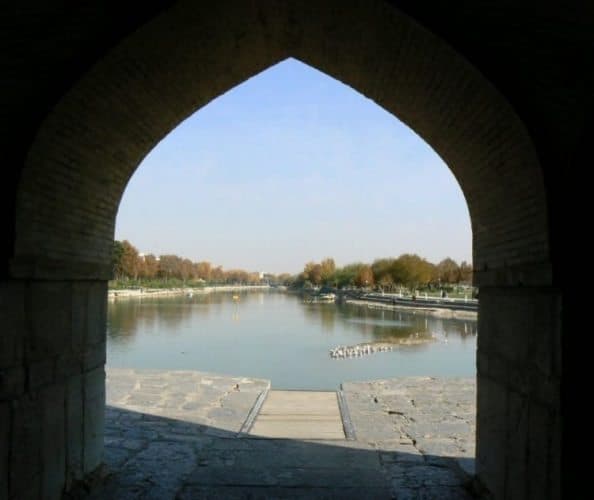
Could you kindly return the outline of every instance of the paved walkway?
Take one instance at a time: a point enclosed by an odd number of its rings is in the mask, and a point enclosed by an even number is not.
[[[344,384],[339,396],[349,440],[267,439],[249,435],[247,423],[255,418],[254,409],[270,389],[269,381],[192,372],[166,372],[110,369],[108,373],[105,450],[105,461],[110,473],[102,487],[93,491],[90,499],[221,499],[271,498],[410,499],[471,499],[464,487],[469,481],[474,461],[474,380],[468,379],[408,378]]]

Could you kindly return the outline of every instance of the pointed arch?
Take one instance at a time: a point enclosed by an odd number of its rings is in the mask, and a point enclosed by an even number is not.
[[[475,273],[477,283],[546,283],[548,279],[548,242],[544,188],[536,154],[522,123],[496,89],[449,46],[382,1],[362,5],[327,2],[315,7],[290,2],[277,4],[222,2],[207,12],[188,2],[177,4],[128,38],[99,63],[64,97],[45,121],[29,153],[17,200],[18,214],[13,272],[17,276],[44,273],[56,268],[107,278],[115,215],[126,184],[143,157],[177,124],[219,95],[257,73],[291,55],[354,88],[406,123],[439,153],[457,177],[467,201],[472,223]],[[527,264],[535,271],[527,274]]]
[[[118,44],[69,89],[41,125],[27,155],[16,199],[15,244],[11,272],[11,291],[32,319],[18,327],[27,355],[19,369],[33,370],[57,366],[52,384],[30,408],[24,400],[37,389],[26,386],[14,399],[14,430],[56,402],[56,416],[39,426],[61,432],[44,457],[50,498],[57,497],[66,483],[91,471],[101,462],[105,348],[105,298],[116,212],[125,186],[144,156],[178,123],[228,89],[291,55],[354,88],[406,123],[439,153],[454,173],[466,198],[472,223],[475,282],[481,285],[478,360],[478,473],[498,499],[524,486],[523,476],[531,475],[539,486],[546,487],[540,477],[548,477],[551,491],[559,487],[560,411],[560,292],[552,288],[546,198],[541,167],[526,128],[505,98],[470,64],[445,43],[383,0],[306,2],[283,0],[199,2],[182,0],[170,6]],[[80,421],[79,437],[70,437],[71,427],[64,425],[72,405]],[[28,443],[32,457],[42,457],[36,444]],[[71,463],[66,455],[74,449],[80,455]],[[51,460],[51,453],[61,454],[62,460]]]

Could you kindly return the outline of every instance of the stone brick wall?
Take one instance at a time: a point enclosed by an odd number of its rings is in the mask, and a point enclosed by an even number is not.
[[[0,284],[0,316],[2,324],[0,353],[0,498],[60,498],[63,488],[100,466],[103,446],[103,412],[105,403],[104,372],[105,354],[106,282],[85,281],[15,281]]]
[[[544,184],[534,148],[523,125],[507,102],[483,76],[442,41],[383,2],[270,2],[246,3],[230,1],[209,5],[182,1],[133,34],[99,62],[66,94],[42,125],[28,155],[17,200],[15,268],[28,263],[37,268],[39,255],[59,263],[79,262],[99,266],[108,259],[118,203],[128,181],[144,155],[177,124],[212,99],[256,73],[288,57],[297,58],[350,85],[408,124],[442,156],[460,183],[469,206],[474,236],[474,265],[481,273],[527,265],[547,265],[549,253]]]
[[[314,2],[260,0],[255,2],[229,1],[214,2],[151,2],[156,15],[147,25],[133,19],[122,40],[100,38],[111,22],[98,8],[64,21],[63,27],[76,26],[76,44],[63,33],[31,29],[36,36],[31,48],[17,40],[30,14],[32,26],[42,25],[50,9],[22,13],[22,23],[6,32],[15,54],[4,97],[10,133],[4,134],[18,174],[18,189],[0,187],[11,202],[7,215],[16,235],[7,276],[0,289],[0,498],[58,497],[63,488],[92,470],[100,463],[105,349],[105,291],[116,211],[124,188],[142,158],[179,122],[231,87],[287,57],[294,56],[353,87],[408,124],[440,154],[455,174],[467,199],[472,223],[476,283],[481,285],[478,358],[478,475],[497,498],[559,498],[561,337],[562,293],[552,286],[559,282],[561,264],[552,265],[549,224],[563,200],[556,181],[565,179],[563,169],[581,122],[576,118],[588,112],[575,89],[556,87],[568,81],[567,60],[551,46],[530,50],[532,39],[515,17],[520,11],[496,13],[518,25],[521,38],[480,41],[481,33],[468,43],[466,54],[474,54],[473,63],[386,2],[358,0]],[[531,68],[516,85],[517,74],[494,83],[518,50]],[[465,21],[474,15],[464,7],[455,21],[475,32],[486,15],[478,4],[475,27]],[[583,55],[587,30],[576,30],[580,38],[570,53]],[[572,37],[573,30],[564,28],[553,44]],[[541,79],[530,75],[539,69],[538,59],[546,62]],[[550,25],[547,16],[545,25],[533,30],[540,38]],[[70,58],[78,62],[80,73],[70,73]],[[541,165],[549,165],[547,192]],[[503,89],[515,98],[514,106],[499,92]],[[67,13],[51,16],[53,28]],[[590,96],[588,80],[576,77]],[[421,2],[405,3],[413,13]],[[476,70],[490,54],[485,71]],[[492,24],[498,36],[505,25]],[[452,19],[438,17],[443,28]]]
[[[498,287],[482,287],[480,291],[477,367],[478,377],[477,454],[477,470],[482,473],[481,478],[496,498],[522,498],[547,499],[561,498],[561,412],[560,399],[561,373],[561,326],[562,302],[559,290],[545,287],[508,288]]]

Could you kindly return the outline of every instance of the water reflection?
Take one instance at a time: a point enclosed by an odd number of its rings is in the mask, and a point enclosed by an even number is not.
[[[355,330],[365,338],[380,342],[398,342],[403,339],[412,338],[431,339],[447,341],[448,335],[457,335],[462,339],[477,336],[477,323],[475,319],[444,318],[433,316],[429,313],[421,311],[415,312],[396,310],[379,309],[363,305],[341,304],[319,304],[302,303],[304,314],[312,321],[319,320],[324,330],[332,332],[336,327],[336,321],[340,322],[339,328],[347,330]],[[421,348],[422,344],[417,344],[413,347]]]
[[[436,317],[422,311],[416,312],[370,308],[366,306],[346,304],[317,304],[305,303],[295,300],[310,323],[319,322],[324,332],[332,333],[337,329],[354,331],[367,338],[373,337],[379,341],[386,341],[414,336],[443,339],[453,334],[463,339],[477,335],[477,323],[475,319],[446,318]],[[108,310],[108,337],[118,341],[136,335],[138,331],[151,332],[174,333],[194,318],[202,316],[207,317],[222,306],[230,307],[230,318],[237,323],[241,320],[241,307],[249,307],[256,303],[265,306],[265,296],[272,292],[245,292],[234,300],[232,295],[225,293],[216,293],[186,297],[172,297],[168,296],[121,299],[110,302]]]
[[[109,303],[107,319],[107,331],[108,337],[119,340],[123,337],[135,336],[138,331],[150,332],[155,331],[173,333],[178,330],[197,316],[209,316],[217,307],[229,302],[232,297],[228,294],[220,293],[212,293],[203,295],[183,296],[151,296],[116,299]],[[233,301],[236,306],[232,312],[232,318],[239,321],[239,302]]]
[[[344,304],[304,304],[298,296],[272,292],[241,293],[234,301],[232,293],[214,293],[210,295],[145,297],[138,299],[118,299],[108,305],[108,365],[122,367],[201,370],[271,379],[276,388],[332,389],[344,381],[407,375],[464,376],[474,375],[477,320],[436,317],[425,313],[371,308]],[[390,352],[378,352],[363,358],[336,361],[330,358],[329,350],[341,345],[365,344],[388,343],[396,347]]]

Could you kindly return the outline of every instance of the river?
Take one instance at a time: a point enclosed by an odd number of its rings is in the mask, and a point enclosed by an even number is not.
[[[195,370],[270,379],[274,389],[335,390],[341,382],[416,375],[443,376],[475,376],[475,363],[477,323],[474,319],[440,318],[421,312],[378,310],[359,305],[323,303],[306,304],[296,295],[272,291],[242,292],[236,300],[233,293],[213,293],[204,295],[121,299],[109,303],[107,335],[107,365],[112,367]],[[332,359],[329,354],[330,349],[343,345],[372,344],[391,345],[391,351],[344,359]]]

